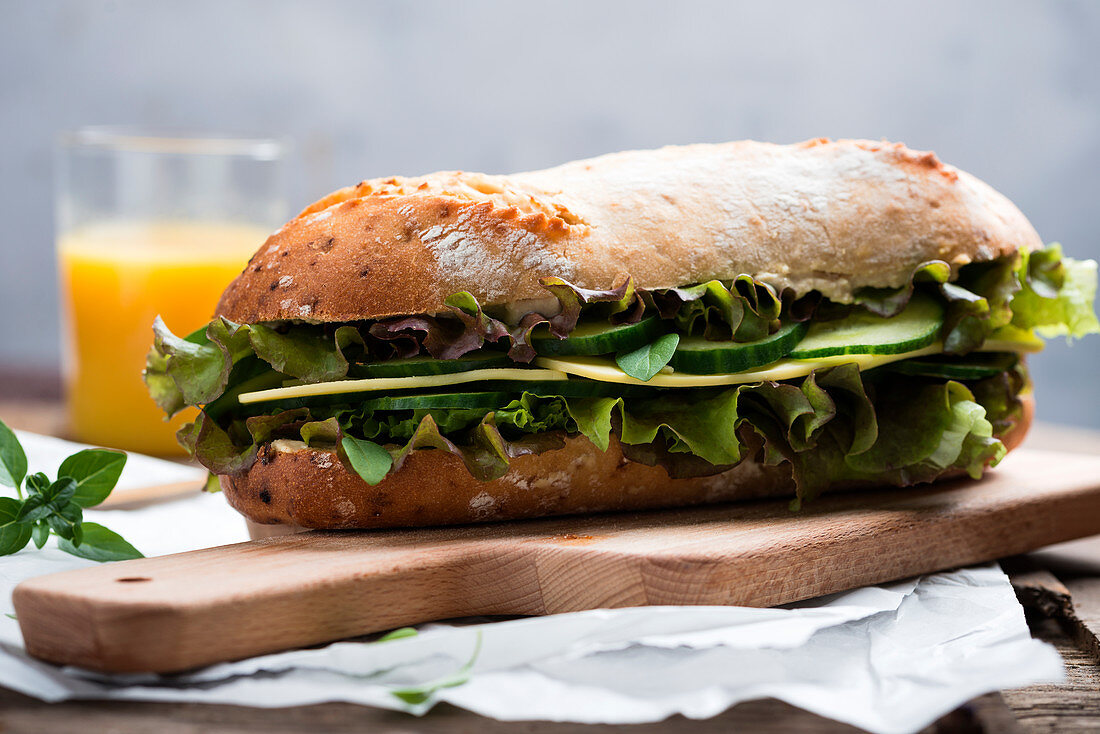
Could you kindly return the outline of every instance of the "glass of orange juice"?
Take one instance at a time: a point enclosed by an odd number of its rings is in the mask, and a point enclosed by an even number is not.
[[[117,129],[89,128],[62,135],[57,152],[56,223],[63,338],[62,351],[69,434],[78,441],[160,455],[181,454],[173,433],[192,416],[185,413],[167,422],[146,392],[141,373],[152,338],[151,324],[158,313],[175,333],[184,336],[210,321],[220,294],[286,214],[285,144],[275,139],[212,137],[168,137]]]

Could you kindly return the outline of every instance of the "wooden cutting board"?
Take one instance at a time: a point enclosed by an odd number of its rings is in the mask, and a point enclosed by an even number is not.
[[[303,533],[173,555],[109,564],[34,578],[17,586],[13,601],[29,654],[47,661],[112,672],[175,671],[434,620],[473,615],[538,615],[605,607],[699,604],[769,606],[1024,552],[1052,543],[1100,533],[1100,456],[1020,450],[980,482],[958,481],[923,489],[853,493],[826,497],[793,514],[784,502],[744,503],[683,510],[554,519],[469,527],[390,531]]]

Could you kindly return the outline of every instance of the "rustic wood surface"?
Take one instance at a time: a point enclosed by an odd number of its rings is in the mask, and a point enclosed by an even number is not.
[[[677,717],[658,724],[625,727],[572,725],[535,722],[512,724],[493,721],[444,705],[421,718],[345,704],[335,704],[268,710],[219,705],[91,702],[46,703],[0,688],[0,733],[61,731],[186,734],[203,731],[218,734],[253,732],[360,731],[397,732],[425,731],[442,733],[520,731],[532,734],[562,734],[566,732],[658,731],[684,734],[718,731],[805,732],[850,732],[856,730],[772,700],[746,702],[709,721],[694,721]],[[1067,682],[994,693],[974,700],[936,722],[927,732],[1092,732],[1100,730],[1100,662],[1097,621],[1100,617],[1100,538],[1062,544],[1012,561],[1021,570],[1010,570],[1036,637],[1055,645],[1066,661]],[[56,401],[56,391],[46,387],[31,395],[0,374],[0,417],[15,427],[57,433],[62,425],[62,413]],[[1100,454],[1100,432],[1037,424],[1027,447]]]

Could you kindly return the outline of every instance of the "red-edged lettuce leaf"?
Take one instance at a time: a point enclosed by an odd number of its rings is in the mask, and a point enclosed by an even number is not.
[[[654,397],[539,397],[524,393],[493,410],[451,409],[372,411],[359,404],[317,405],[217,423],[206,415],[180,433],[202,464],[218,474],[242,471],[256,460],[258,444],[276,437],[298,439],[312,446],[335,447],[347,436],[386,447],[397,470],[415,450],[444,450],[459,457],[473,476],[483,481],[503,476],[516,456],[559,448],[565,435],[583,434],[604,451],[615,434],[629,459],[663,467],[674,477],[718,473],[753,455],[772,465],[789,464],[801,499],[813,497],[823,487],[837,483],[882,483],[904,485],[929,481],[954,468],[976,475],[1003,455],[1004,447],[993,435],[994,426],[1005,431],[1019,418],[1018,394],[1026,382],[1021,367],[973,384],[973,392],[961,383],[878,371],[861,374],[853,364],[816,372],[799,381],[758,383],[731,388],[657,392]]]
[[[350,361],[410,356],[424,352],[441,359],[454,359],[490,343],[508,342],[512,359],[529,362],[535,355],[529,341],[532,330],[542,325],[559,338],[571,333],[581,315],[624,323],[640,320],[647,307],[675,322],[682,332],[702,331],[707,338],[744,340],[760,338],[784,319],[826,318],[857,306],[888,317],[902,310],[916,288],[936,294],[947,303],[942,338],[948,354],[962,354],[977,348],[998,328],[1009,324],[1020,329],[1077,337],[1100,330],[1092,305],[1096,290],[1096,262],[1063,258],[1059,245],[1012,258],[963,266],[953,282],[948,264],[935,260],[919,266],[904,287],[889,289],[861,289],[852,305],[834,304],[812,294],[800,298],[744,276],[727,283],[713,281],[690,287],[642,291],[628,278],[611,290],[583,289],[557,277],[541,279],[558,304],[550,313],[528,312],[511,325],[489,315],[469,292],[460,292],[446,300],[452,314],[392,318],[368,324],[316,325],[294,323],[238,325],[221,318],[183,339],[172,334],[158,318],[155,339],[144,376],[155,401],[170,415],[187,405],[203,405],[237,388],[235,367],[253,355],[279,373],[311,383],[345,377]]]
[[[147,357],[146,368],[143,375],[151,395],[157,404],[170,417],[187,405],[202,405],[216,398],[225,390],[233,365],[253,351],[249,339],[248,328],[220,318],[184,338],[175,337],[158,315],[153,325],[154,343]]]
[[[1093,304],[1096,292],[1097,266],[1093,260],[1079,261],[1063,256],[1061,246],[1055,243],[1034,252],[1022,252],[1019,257],[969,264],[960,269],[956,281],[949,281],[952,269],[943,261],[931,261],[918,267],[909,281],[900,288],[865,288],[856,293],[854,303],[882,316],[895,316],[908,302],[916,287],[935,290],[946,303],[945,323],[941,334],[946,354],[964,354],[978,348],[996,329],[1009,324],[1025,330],[1035,329],[1044,335],[1077,337],[1100,332]]]
[[[905,285],[897,288],[887,288],[865,287],[856,292],[853,300],[855,304],[863,307],[877,315],[889,318],[898,314],[906,307],[915,289],[916,284],[926,282],[941,284],[949,280],[952,268],[945,262],[936,260],[924,263],[917,267]]]
[[[976,383],[973,394],[960,383],[886,374],[861,375],[851,364],[811,375],[797,383],[763,383],[728,389],[666,393],[652,399],[535,397],[527,394],[494,411],[456,410],[405,411],[400,414],[366,414],[362,408],[333,408],[342,432],[386,446],[399,468],[413,450],[430,448],[447,451],[461,458],[472,475],[483,480],[502,476],[515,456],[559,447],[564,435],[582,433],[604,450],[616,434],[628,459],[663,467],[674,477],[719,473],[752,454],[773,465],[790,464],[800,499],[813,497],[821,488],[836,483],[883,483],[904,485],[932,480],[952,468],[975,475],[1002,456],[1004,448],[993,436],[993,419],[1006,430],[1018,416],[1017,393],[1024,383],[1022,375],[1006,375]],[[281,414],[274,418],[310,444],[314,443],[298,414]],[[233,457],[247,455],[240,448]]]
[[[232,474],[246,470],[255,462],[259,445],[279,435],[286,427],[302,423],[310,413],[305,407],[268,415],[253,416],[246,419],[235,421],[225,429],[204,412],[200,412],[196,421],[184,425],[177,433],[178,442],[190,451],[207,469],[216,474]]]
[[[546,323],[551,333],[560,338],[567,336],[575,326],[583,308],[594,318],[607,318],[613,323],[633,323],[642,317],[645,306],[629,277],[617,287],[605,290],[583,289],[557,277],[544,277],[539,281],[557,300],[556,308],[546,313],[532,311],[523,315],[513,324],[508,324],[488,314],[471,293],[463,291],[448,297],[444,303],[453,311],[451,315],[398,317],[377,322],[368,327],[371,337],[391,343],[395,356],[406,357],[425,351],[436,359],[454,359],[482,347],[485,343],[510,342],[509,355],[517,362],[529,362],[536,356],[530,342],[531,330]]]
[[[1022,289],[1014,297],[1011,304],[1011,324],[1024,329],[1035,328],[1046,337],[1063,335],[1072,338],[1100,332],[1100,327],[1093,307],[1097,289],[1097,263],[1093,260],[1080,261],[1063,257],[1060,245],[1054,244],[1044,249],[1024,255],[1018,272],[1022,282]]]
[[[771,286],[743,274],[728,284],[715,280],[692,286],[649,291],[646,295],[663,318],[674,320],[678,330],[685,334],[700,333],[708,340],[756,341],[774,331],[784,307],[783,297]]]
[[[361,344],[363,340],[352,326],[342,326],[336,330],[341,336],[307,325],[293,325],[279,329],[262,323],[240,328],[249,329],[252,348],[255,355],[269,364],[277,371],[311,383],[340,379],[347,376],[349,364],[341,350],[340,344],[348,345],[356,340],[350,333],[355,334]]]
[[[866,414],[860,419],[851,414],[846,419],[828,421],[814,437],[814,448],[800,451],[781,435],[776,434],[773,421],[754,421],[751,425],[765,441],[765,462],[771,464],[789,463],[798,489],[795,507],[834,484],[886,484],[905,486],[932,481],[950,470],[961,470],[974,477],[980,476],[984,468],[998,462],[1006,452],[1003,444],[993,436],[993,425],[985,418],[986,410],[965,386],[957,382],[920,380],[907,377],[887,376],[868,385],[868,405],[873,406],[874,415]],[[1014,396],[1001,398],[1007,404]]]
[[[529,362],[536,356],[530,342],[532,330],[543,324],[547,324],[550,333],[559,338],[566,338],[575,327],[584,308],[590,318],[608,320],[614,324],[637,323],[643,316],[646,305],[630,276],[616,287],[606,290],[584,289],[558,277],[542,277],[539,282],[558,300],[556,313],[548,314],[533,311],[523,315],[509,333],[511,344],[509,354],[514,361]]]

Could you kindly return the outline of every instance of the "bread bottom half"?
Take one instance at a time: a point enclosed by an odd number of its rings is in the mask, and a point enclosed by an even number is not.
[[[605,453],[582,436],[567,439],[562,449],[514,458],[507,475],[485,483],[472,477],[457,456],[436,449],[412,452],[401,468],[373,487],[345,468],[334,452],[310,448],[286,449],[269,443],[261,447],[259,460],[247,471],[219,478],[228,502],[248,519],[253,538],[307,529],[359,529],[447,525],[608,511],[654,509],[769,497],[794,497],[795,488],[788,466],[770,467],[748,460],[718,475],[672,479],[664,469],[626,460],[615,438]],[[1033,401],[1025,394],[1023,419],[1002,439],[1010,451],[1023,440],[1033,417]],[[282,526],[269,531],[260,526]]]

